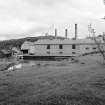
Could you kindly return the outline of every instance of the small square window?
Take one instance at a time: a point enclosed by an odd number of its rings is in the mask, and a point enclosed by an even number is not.
[[[63,45],[61,45],[63,44],[59,45],[59,49],[63,49]]]
[[[72,46],[72,49],[76,49],[76,45],[74,43]]]
[[[50,49],[50,45],[47,45],[47,49]]]
[[[76,54],[76,52],[72,52],[72,54]]]
[[[49,50],[47,53],[48,54],[50,54]]]
[[[95,47],[92,49],[97,49]]]
[[[63,54],[63,52],[59,52],[59,54]]]
[[[85,48],[87,50],[90,48],[87,48],[89,47]]]

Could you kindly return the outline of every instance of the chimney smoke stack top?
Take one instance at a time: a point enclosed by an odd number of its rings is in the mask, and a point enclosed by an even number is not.
[[[75,38],[74,38],[76,41],[78,33],[77,30],[77,24],[75,24]]]
[[[68,29],[65,29],[65,38],[69,37],[68,36]]]
[[[55,39],[57,36],[57,29],[55,29]]]

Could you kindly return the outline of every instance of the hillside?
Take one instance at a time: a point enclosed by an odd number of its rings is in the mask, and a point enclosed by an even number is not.
[[[54,36],[39,36],[37,37],[29,37],[18,39],[14,39],[8,40],[0,41],[0,49],[9,49],[13,47],[19,47],[19,49],[22,44],[23,43],[25,42],[23,41],[29,41],[33,42],[38,40],[41,39],[53,39],[56,37]],[[56,38],[60,39],[64,39],[64,37],[59,37],[59,36]]]

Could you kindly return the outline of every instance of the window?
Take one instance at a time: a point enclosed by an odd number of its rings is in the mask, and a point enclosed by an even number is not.
[[[63,49],[63,45],[61,45],[63,44],[59,45],[59,49]]]
[[[47,53],[48,54],[50,54],[49,50]]]
[[[92,48],[95,49],[96,49],[96,47]]]
[[[74,43],[72,46],[72,49],[76,49],[76,45]]]
[[[85,48],[87,50],[90,48],[87,48],[89,47]]]
[[[76,52],[72,52],[72,54],[76,54]]]
[[[47,49],[50,49],[50,45],[47,45]]]
[[[63,52],[59,52],[59,54],[63,54]]]

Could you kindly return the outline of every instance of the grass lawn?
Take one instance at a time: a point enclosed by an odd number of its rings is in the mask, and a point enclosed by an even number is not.
[[[79,62],[73,63],[69,61],[53,61],[47,62],[49,61],[43,62],[39,62],[37,61],[31,65],[27,64],[23,64],[23,66],[21,69],[9,72],[7,71],[0,71],[0,105],[105,105],[105,66],[99,61],[101,61],[99,57],[95,56],[89,56],[85,57],[79,58]]]

